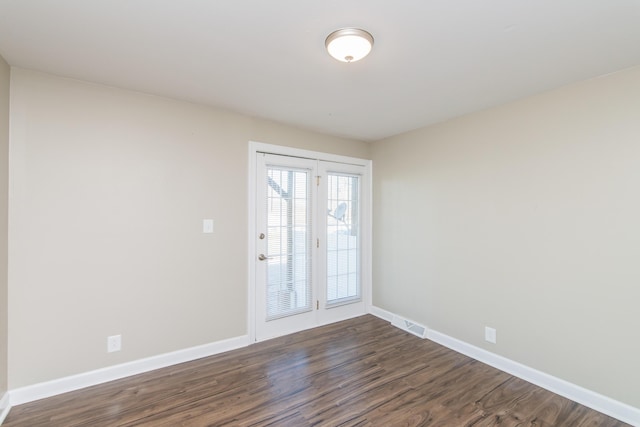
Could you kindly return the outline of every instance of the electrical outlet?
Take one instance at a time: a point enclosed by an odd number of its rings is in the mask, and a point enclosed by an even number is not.
[[[116,335],[112,336],[107,337],[107,352],[113,352],[120,351],[121,349],[121,335]]]
[[[486,341],[491,343],[496,344],[497,333],[495,328],[485,327],[485,339]]]
[[[213,233],[214,231],[214,220],[212,219],[203,219],[203,233],[208,233],[206,234]]]

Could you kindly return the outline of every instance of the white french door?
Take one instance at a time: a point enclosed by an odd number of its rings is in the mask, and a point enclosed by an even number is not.
[[[363,237],[363,230],[367,231],[365,216],[368,205],[364,204],[363,189],[367,187],[364,183],[364,168],[360,166],[323,161],[318,162],[320,178],[318,188],[319,209],[318,214],[318,231],[321,243],[317,253],[317,266],[320,288],[318,293],[319,309],[317,313],[320,324],[325,324],[366,313],[365,301],[363,297],[363,243],[369,240]]]
[[[256,256],[256,338],[260,340],[312,327],[316,324],[314,277],[315,266],[314,245],[315,229],[314,224],[316,192],[316,161],[257,153],[256,217],[257,229]]]
[[[368,274],[362,274],[367,271],[369,251],[362,248],[368,244],[369,217],[368,212],[368,170],[365,166],[315,159],[255,152],[255,233],[253,265],[255,269],[253,290],[254,302],[255,339],[259,341],[360,315],[366,313],[366,297],[368,290]]]

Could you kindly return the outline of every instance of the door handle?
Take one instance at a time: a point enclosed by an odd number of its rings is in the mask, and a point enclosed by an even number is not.
[[[263,261],[269,259],[271,259],[271,257],[268,257],[263,254],[260,254],[258,257],[259,260]]]

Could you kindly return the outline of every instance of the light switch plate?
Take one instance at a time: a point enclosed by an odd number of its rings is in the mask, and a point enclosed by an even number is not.
[[[212,219],[204,219],[203,222],[203,233],[213,233],[214,229],[214,220]]]

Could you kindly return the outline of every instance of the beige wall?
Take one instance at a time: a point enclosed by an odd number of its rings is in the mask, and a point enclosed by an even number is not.
[[[640,180],[640,68],[635,68],[372,144],[374,171],[374,304],[421,322],[434,329],[640,408],[636,385],[640,379],[635,363],[640,347],[637,337],[640,270],[636,259],[640,240],[638,184]],[[9,388],[15,388],[115,364],[246,334],[247,141],[251,140],[365,158],[370,158],[370,147],[363,143],[333,138],[206,107],[13,68],[11,82],[11,138],[10,275]],[[123,352],[106,354],[106,336],[123,334]],[[7,103],[8,67],[0,63],[0,102]],[[484,325],[498,329],[498,345],[483,342]],[[201,219],[215,218],[215,234],[201,234]],[[0,206],[6,210],[6,184],[0,183]],[[0,336],[0,355],[7,344]],[[0,109],[0,125],[8,116]]]
[[[366,158],[370,150],[366,143],[328,137],[201,106],[18,69],[12,69],[11,160],[12,199],[10,209],[10,275],[9,388],[15,388],[107,366],[247,334],[247,161],[249,140]],[[122,333],[123,351],[106,354],[106,336]],[[215,219],[215,234],[202,234],[202,218]]]
[[[638,307],[640,296],[640,67],[623,71],[375,143],[372,148],[374,174],[374,305],[419,321],[436,330],[640,408],[638,357],[640,350]],[[484,325],[497,328],[497,346],[484,342]]]
[[[7,390],[7,347],[8,337],[7,332],[8,300],[8,201],[9,133],[9,111],[10,67],[0,55],[0,398]]]

